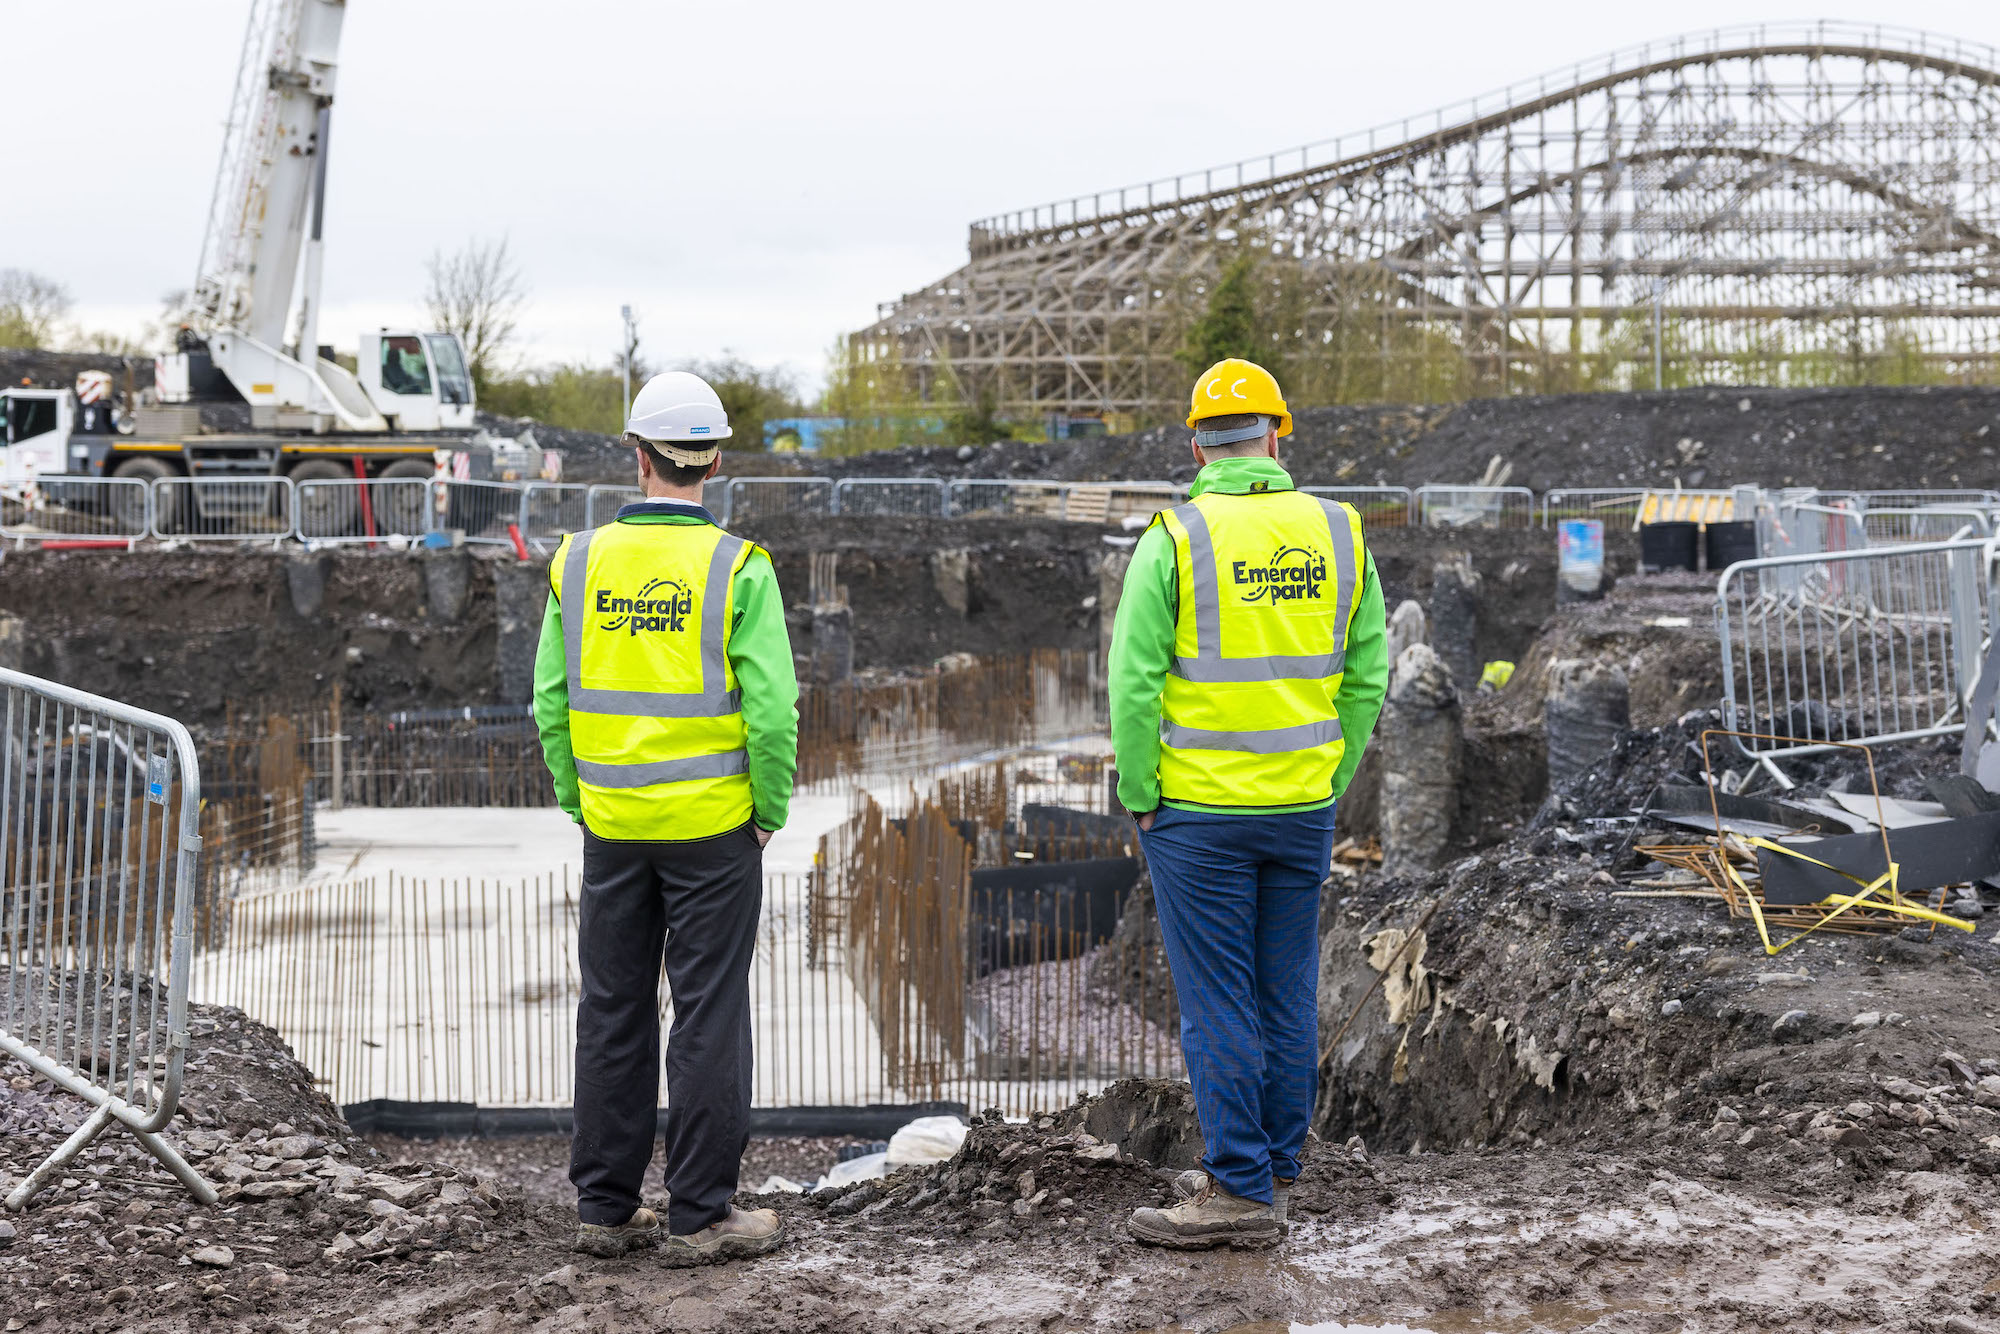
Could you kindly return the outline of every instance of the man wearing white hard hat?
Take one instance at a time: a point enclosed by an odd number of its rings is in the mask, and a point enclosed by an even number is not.
[[[572,1179],[579,1196],[578,1250],[607,1257],[659,1243],[674,1263],[701,1263],[763,1253],[783,1239],[776,1212],[734,1208],[740,1160],[748,1140],[752,1061],[749,974],[762,899],[762,848],[785,821],[796,763],[797,689],[782,600],[768,553],[722,529],[702,503],[702,485],[719,467],[719,444],[731,431],[714,389],[692,373],[653,376],[633,402],[624,442],[634,447],[643,500],[623,506],[611,524],[567,537],[550,564],[551,590],[535,670],[535,713],[559,805],[584,828]],[[656,1135],[660,1065],[657,984],[663,960],[675,1009],[666,1055],[667,1228],[640,1198]]]

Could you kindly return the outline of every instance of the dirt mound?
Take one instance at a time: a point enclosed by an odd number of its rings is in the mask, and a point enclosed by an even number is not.
[[[1745,483],[1872,489],[1983,487],[2000,480],[2000,389],[1953,387],[1820,389],[1698,388],[1660,392],[1495,398],[1445,405],[1314,407],[1295,413],[1294,432],[1282,445],[1287,464],[1303,482],[1361,484],[1469,483],[1481,477],[1495,454],[1514,465],[1510,483],[1534,488],[1681,484],[1692,487]],[[907,448],[848,459],[809,459],[803,467],[830,476],[1048,477],[1063,480],[1190,479],[1195,472],[1183,428],[1177,424],[1128,435],[1039,445],[1010,442],[992,448]],[[746,459],[727,468],[740,476],[765,468]]]
[[[344,1267],[368,1261],[372,1273],[412,1275],[454,1250],[478,1252],[521,1226],[523,1210],[471,1174],[421,1163],[383,1165],[377,1152],[359,1139],[274,1032],[233,1009],[190,1006],[191,1041],[181,1110],[165,1134],[221,1193],[216,1206],[200,1207],[129,1136],[114,1128],[20,1215],[0,1226],[0,1315],[53,1329],[220,1327],[216,1321],[290,1312],[314,1273],[336,1279]],[[82,1120],[87,1106],[11,1060],[0,1058],[0,1187],[11,1188]]]
[[[2000,977],[1995,921],[1989,914],[1975,936],[1911,929],[1898,936],[1816,936],[1770,960],[1747,922],[1731,921],[1720,904],[1690,899],[1613,897],[1612,873],[1642,866],[1648,855],[1616,827],[1591,834],[1579,822],[1626,813],[1664,775],[1700,765],[1687,749],[1696,721],[1632,735],[1604,765],[1560,794],[1530,840],[1504,845],[1423,880],[1366,883],[1329,905],[1323,958],[1322,1023],[1347,1014],[1387,965],[1389,981],[1334,1053],[1324,1138],[1358,1134],[1402,1148],[1561,1144],[1592,1147],[1673,1144],[1725,1180],[1745,1174],[1798,1187],[1948,1166],[1984,1174],[2000,1170],[2000,1051],[1988,1022],[1963,1003]],[[1384,950],[1431,911],[1414,966],[1391,964]]]

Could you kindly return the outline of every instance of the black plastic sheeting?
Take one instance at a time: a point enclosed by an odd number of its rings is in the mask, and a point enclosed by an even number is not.
[[[2000,811],[1888,831],[1889,854],[1898,865],[1898,889],[1908,893],[2000,875]],[[1793,857],[1760,849],[1757,853],[1765,904],[1788,905],[1816,903],[1830,895],[1858,893],[1859,886],[1833,871]],[[1883,842],[1880,833],[1859,833],[1798,844],[1800,853],[1869,882],[1884,873]]]
[[[1117,925],[1126,898],[1138,880],[1139,864],[1135,857],[1118,857],[973,870],[970,912],[975,952],[975,975],[982,976],[997,969],[1071,958],[1109,939]]]
[[[573,1120],[572,1108],[485,1107],[457,1102],[416,1102],[377,1099],[342,1106],[343,1115],[357,1134],[381,1134],[414,1139],[465,1138],[491,1139],[541,1135],[571,1135]],[[853,1136],[884,1139],[913,1120],[926,1116],[951,1115],[969,1119],[967,1104],[945,1101],[912,1103],[751,1109],[751,1134],[762,1136]],[[665,1133],[666,1108],[660,1109],[660,1133]]]

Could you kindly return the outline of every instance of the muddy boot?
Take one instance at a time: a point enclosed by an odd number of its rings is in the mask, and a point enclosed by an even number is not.
[[[1189,1200],[1167,1209],[1142,1208],[1134,1211],[1127,1222],[1132,1235],[1142,1242],[1177,1249],[1206,1249],[1220,1246],[1263,1247],[1278,1242],[1281,1231],[1271,1207],[1235,1196],[1209,1181]]]
[[[657,1244],[663,1231],[657,1217],[651,1210],[641,1207],[621,1226],[581,1223],[573,1247],[575,1251],[601,1258],[616,1258],[634,1250]]]
[[[1209,1178],[1204,1170],[1197,1168],[1184,1171],[1175,1178],[1173,1185],[1176,1192],[1182,1199],[1191,1199],[1207,1186]],[[1272,1181],[1273,1195],[1272,1212],[1281,1227],[1288,1225],[1288,1196],[1294,1181],[1274,1177]]]
[[[783,1225],[775,1209],[746,1211],[733,1207],[727,1217],[693,1234],[668,1236],[664,1244],[664,1261],[671,1267],[683,1267],[752,1257],[774,1251],[783,1241]]]

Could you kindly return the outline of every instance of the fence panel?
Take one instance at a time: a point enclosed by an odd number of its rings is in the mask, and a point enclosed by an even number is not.
[[[155,538],[194,541],[282,541],[294,535],[295,486],[291,478],[282,476],[250,477],[185,477],[157,479],[152,485],[151,533]]]
[[[114,1121],[130,1131],[206,1205],[216,1193],[159,1135],[177,1111],[188,1033],[186,1017],[201,801],[199,765],[187,729],[169,718],[0,668],[0,1017],[0,1048],[94,1108],[72,1135],[6,1198],[17,1211]]]
[[[1852,493],[1865,509],[1918,509],[1945,506],[1981,508],[2000,505],[2000,490],[1961,489],[1876,490]]]
[[[1353,506],[1361,516],[1365,528],[1406,527],[1410,525],[1413,509],[1413,494],[1410,488],[1399,486],[1308,486],[1299,488],[1306,493],[1333,499]]]
[[[49,475],[28,482],[0,484],[0,539],[20,541],[71,540],[123,541],[128,546],[147,536],[151,522],[151,492],[146,482],[136,478],[98,478]]]
[[[589,503],[591,488],[583,484],[532,482],[523,486],[518,520],[524,541],[537,552],[546,553],[554,550],[563,536],[590,526]]]
[[[1648,488],[1617,487],[1613,488],[1572,488],[1553,490],[1543,493],[1541,509],[1541,526],[1546,530],[1567,519],[1599,519],[1609,526],[1618,525],[1636,527]]]
[[[1917,508],[1870,508],[1861,513],[1861,523],[1870,546],[1948,541],[1959,538],[1987,538],[1993,534],[1988,511],[1977,507],[1940,505]]]
[[[732,520],[729,488],[731,479],[724,475],[705,480],[703,487],[703,504],[718,523],[726,527]]]
[[[925,517],[943,517],[947,510],[947,494],[944,481],[933,478],[852,478],[839,481],[834,488],[833,507],[835,514]]]
[[[1508,528],[1523,529],[1534,526],[1534,495],[1528,488],[1508,486],[1464,486],[1422,485],[1415,490],[1419,526]]]
[[[1811,502],[1760,504],[1756,518],[1759,553],[1765,556],[1813,555],[1862,549],[1870,545],[1859,511],[1846,507],[1833,507]]]
[[[1963,541],[1834,553],[1794,555],[1740,562],[1719,577],[1716,611],[1725,684],[1724,726],[1803,740],[1741,742],[1746,753],[1761,756],[1801,754],[1827,749],[1830,742],[1872,743],[1963,731],[1965,697],[1974,685],[1989,624],[1982,583],[1986,543]]]
[[[585,526],[591,528],[602,526],[613,521],[620,506],[644,499],[644,492],[637,486],[591,485],[586,500]],[[727,522],[721,514],[716,514],[717,522]]]
[[[432,527],[431,481],[422,478],[344,479],[308,480],[297,485],[294,499],[295,531],[302,542],[325,545],[371,542],[394,536],[406,539],[422,535]]]
[[[734,478],[727,483],[727,523],[734,523],[763,518],[803,515],[831,515],[834,511],[835,484],[832,479],[821,477],[805,478]]]
[[[524,483],[516,483],[436,478],[429,483],[429,527],[462,532],[466,544],[508,546],[512,544],[509,528],[519,523],[522,515]]]
[[[998,517],[1016,515],[1035,517],[1061,517],[1066,488],[1062,484],[979,479],[961,479],[948,484],[948,507],[952,517]]]

